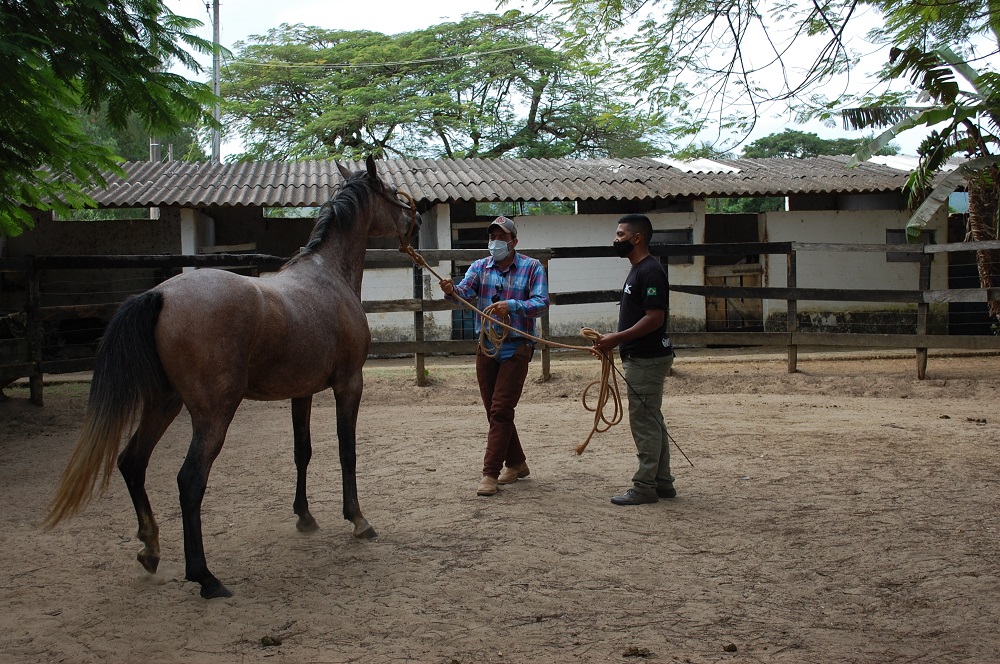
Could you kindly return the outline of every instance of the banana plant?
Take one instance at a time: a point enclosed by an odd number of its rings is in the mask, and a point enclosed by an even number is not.
[[[921,92],[917,100],[927,106],[871,106],[842,110],[842,117],[846,128],[888,128],[856,152],[848,166],[853,166],[866,160],[904,131],[920,127],[931,130],[918,147],[918,165],[910,175],[904,188],[912,214],[906,226],[907,239],[914,242],[928,222],[956,188],[965,182],[969,197],[969,225],[966,240],[984,241],[997,239],[1000,223],[997,204],[1000,196],[1000,145],[1000,75],[994,72],[979,73],[948,47],[925,52],[915,48],[892,48],[886,78],[906,79]],[[977,260],[982,288],[993,286],[993,264],[997,263],[994,251],[977,251]],[[966,160],[945,176],[940,176],[950,158],[961,154]],[[1000,303],[989,302],[990,314],[1000,320]],[[960,86],[957,76],[965,81]]]

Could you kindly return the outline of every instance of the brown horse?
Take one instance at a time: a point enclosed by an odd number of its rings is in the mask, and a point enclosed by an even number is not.
[[[356,425],[363,384],[362,371],[372,340],[360,299],[367,236],[397,235],[403,245],[420,220],[414,208],[378,178],[374,159],[367,159],[367,172],[351,173],[337,164],[346,181],[333,199],[322,207],[308,244],[274,276],[257,279],[209,269],[184,273],[124,302],[111,321],[98,351],[83,429],[44,524],[49,528],[86,505],[102,472],[101,492],[107,488],[116,458],[135,508],[143,547],[137,560],[150,572],[157,570],[160,554],[158,530],[145,489],[145,474],[153,448],[184,406],[191,416],[193,438],[177,478],[182,512],[187,580],[199,582],[203,598],[226,597],[232,594],[208,569],[203,544],[200,510],[211,466],[223,446],[228,428],[242,399],[291,401],[297,483],[293,506],[299,532],[317,529],[306,495],[306,470],[311,457],[310,418],[312,395],[330,386],[335,396],[345,518],[354,524],[354,537],[371,538],[377,535],[359,510],[356,479]],[[119,456],[121,438],[138,413],[138,426]]]

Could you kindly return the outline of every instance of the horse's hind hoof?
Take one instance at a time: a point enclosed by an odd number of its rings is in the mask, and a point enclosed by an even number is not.
[[[359,517],[358,521],[355,522],[355,526],[353,532],[353,537],[360,539],[367,539],[369,540],[377,538],[377,534],[374,528],[363,517]]]
[[[377,538],[377,533],[374,528],[369,525],[361,531],[355,529],[354,536],[359,539],[363,539],[370,540]]]

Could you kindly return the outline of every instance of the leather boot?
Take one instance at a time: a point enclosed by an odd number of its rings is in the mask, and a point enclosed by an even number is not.
[[[527,477],[530,473],[526,461],[515,467],[505,467],[500,474],[498,480],[497,480],[499,484],[509,484],[514,482],[521,478]]]
[[[477,490],[477,495],[482,496],[490,496],[495,495],[498,491],[498,479],[484,475],[482,478]]]

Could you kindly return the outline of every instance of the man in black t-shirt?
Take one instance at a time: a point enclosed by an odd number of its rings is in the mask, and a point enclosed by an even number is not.
[[[658,259],[649,253],[649,242],[652,235],[651,221],[644,215],[631,214],[619,219],[614,246],[617,254],[629,260],[632,267],[623,287],[617,332],[600,336],[594,346],[603,353],[619,346],[628,390],[630,428],[636,445],[639,468],[632,479],[633,487],[610,499],[615,505],[634,505],[657,502],[659,498],[672,498],[676,496],[670,467],[667,429],[661,411],[664,382],[675,356],[667,332],[669,300],[667,275]]]

